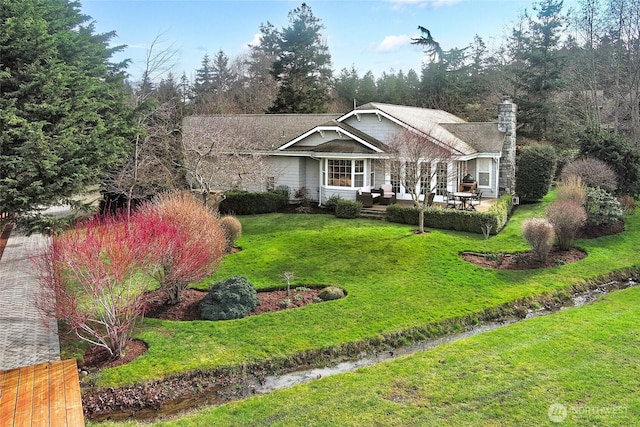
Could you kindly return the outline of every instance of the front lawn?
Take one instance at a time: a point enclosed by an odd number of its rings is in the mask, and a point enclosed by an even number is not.
[[[552,426],[625,426],[636,425],[640,412],[640,326],[637,321],[640,316],[640,288],[636,287],[611,294],[592,304],[529,320],[396,360],[306,384],[187,415],[177,420],[153,423],[158,426],[198,426],[213,425],[236,426],[373,426]],[[135,422],[108,425],[135,426]]]
[[[276,214],[242,217],[243,236],[237,243],[243,251],[226,257],[214,280],[221,280],[236,275],[244,275],[260,289],[285,286],[284,271],[293,271],[295,275],[292,286],[333,284],[346,289],[348,298],[312,305],[307,307],[230,321],[209,322],[205,321],[177,322],[146,319],[137,336],[149,344],[149,352],[129,364],[101,372],[96,379],[99,386],[114,386],[135,383],[191,370],[240,365],[267,360],[284,360],[300,352],[337,347],[350,343],[379,338],[414,328],[426,328],[453,319],[476,316],[484,311],[518,299],[556,291],[618,271],[638,267],[639,215],[627,218],[627,231],[621,235],[578,241],[577,245],[588,252],[588,257],[576,263],[543,270],[514,271],[485,269],[463,261],[458,255],[462,251],[495,252],[524,251],[528,248],[520,232],[522,219],[543,212],[543,205],[520,206],[503,233],[486,241],[481,235],[435,230],[425,236],[412,234],[413,227],[370,220],[342,220],[326,215],[296,215]],[[206,289],[208,282],[197,285]]]

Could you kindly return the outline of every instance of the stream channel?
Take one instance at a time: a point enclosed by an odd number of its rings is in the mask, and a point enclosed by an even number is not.
[[[582,306],[595,300],[601,296],[614,291],[636,286],[639,280],[633,277],[625,280],[616,280],[595,286],[591,289],[575,293],[561,305],[555,305],[551,307],[541,307],[535,310],[529,309],[523,316],[491,321],[483,321],[460,332],[417,342],[411,345],[364,354],[356,359],[342,362],[335,365],[322,368],[301,368],[287,373],[259,378],[250,375],[239,383],[232,380],[228,385],[210,388],[207,392],[194,394],[173,400],[165,401],[154,408],[147,407],[134,410],[121,407],[117,410],[100,413],[88,414],[88,418],[98,421],[107,419],[120,420],[133,418],[143,420],[161,419],[178,415],[184,411],[209,405],[219,405],[230,401],[239,400],[252,395],[263,394],[305,383],[321,378],[352,371],[357,369],[418,352],[433,349],[443,344],[454,342],[528,319],[553,313],[566,308]]]

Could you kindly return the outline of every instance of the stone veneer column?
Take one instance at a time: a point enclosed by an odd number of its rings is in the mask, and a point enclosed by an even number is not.
[[[498,181],[499,191],[499,195],[508,194],[514,194],[515,190],[515,174],[516,152],[516,118],[517,106],[513,103],[509,97],[505,97],[499,107],[498,126],[498,130],[504,133],[504,139],[502,152],[502,156],[500,160],[499,183]]]

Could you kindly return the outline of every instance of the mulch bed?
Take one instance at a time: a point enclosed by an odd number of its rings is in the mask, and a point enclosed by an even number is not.
[[[489,268],[516,270],[524,270],[551,267],[575,262],[585,258],[588,254],[578,249],[574,248],[564,251],[554,247],[547,257],[546,262],[541,262],[533,252],[527,252],[507,254],[502,253],[494,254],[488,254],[469,252],[463,252],[460,256],[465,260],[474,264]],[[624,231],[624,221],[618,221],[618,222],[603,226],[594,226],[584,227],[579,230],[577,237],[583,239],[587,239],[600,237],[617,234]]]
[[[186,321],[201,320],[199,309],[199,304],[207,292],[190,289],[183,291],[183,299],[176,305],[167,305],[168,297],[164,291],[153,291],[144,295],[144,301],[147,307],[145,316],[159,319],[177,321]],[[288,296],[286,290],[263,291],[257,293],[260,304],[248,316],[270,312],[274,312],[304,306],[315,303],[322,288],[306,288],[299,290],[292,288]],[[102,347],[92,346],[85,352],[81,369],[90,372],[105,368],[115,367],[128,363],[147,351],[147,345],[139,340],[132,340],[127,345],[125,354],[122,358],[115,360],[110,360],[108,351]],[[290,301],[285,305],[284,300]]]

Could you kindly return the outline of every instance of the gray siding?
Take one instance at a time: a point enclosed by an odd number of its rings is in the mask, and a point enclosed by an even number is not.
[[[377,114],[359,114],[360,121],[354,116],[347,119],[345,123],[385,143],[389,142],[400,129],[396,124],[383,117],[379,120]]]

